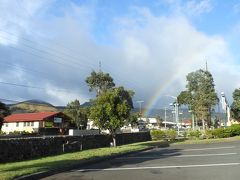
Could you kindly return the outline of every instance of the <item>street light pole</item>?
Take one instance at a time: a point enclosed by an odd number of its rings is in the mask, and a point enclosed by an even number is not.
[[[179,120],[178,107],[179,106],[177,97],[169,95],[166,95],[166,96],[174,98],[176,101],[175,106],[174,104],[175,108],[175,119],[177,127],[177,134],[179,137]]]
[[[166,111],[167,107],[165,107],[165,131],[166,129]]]

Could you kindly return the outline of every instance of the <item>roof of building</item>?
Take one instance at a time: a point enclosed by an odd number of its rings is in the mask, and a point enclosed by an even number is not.
[[[192,123],[192,120],[186,119],[187,120],[182,120],[182,124],[189,125],[193,124]]]
[[[37,121],[43,121],[53,116],[60,114],[63,114],[60,112],[39,112],[37,113],[30,113],[14,114],[10,115],[4,118],[4,122],[20,122]]]

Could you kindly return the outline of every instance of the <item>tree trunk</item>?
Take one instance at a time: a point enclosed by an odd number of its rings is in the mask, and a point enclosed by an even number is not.
[[[113,146],[116,147],[117,146],[116,143],[116,133],[114,131],[112,134],[113,144]]]
[[[205,133],[205,121],[206,120],[202,119],[202,124],[203,130]]]

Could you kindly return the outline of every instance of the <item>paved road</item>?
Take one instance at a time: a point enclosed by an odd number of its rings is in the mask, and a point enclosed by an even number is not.
[[[151,150],[122,157],[99,163],[90,166],[51,176],[43,179],[47,180],[66,179],[91,180],[129,180],[127,179],[136,180],[175,180],[173,179],[182,180],[191,180],[195,179],[200,180],[236,180],[240,179],[240,141],[238,142],[224,143],[204,145],[183,145],[173,146],[166,148],[158,148]]]

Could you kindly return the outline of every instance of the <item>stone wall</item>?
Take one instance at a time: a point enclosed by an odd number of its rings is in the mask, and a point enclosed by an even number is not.
[[[4,139],[0,139],[0,162],[18,161],[30,159],[52,155],[60,154],[66,152],[72,152],[89,149],[104,147],[108,147],[111,143],[112,139],[110,135],[88,135],[86,136],[57,136],[35,137],[24,138]],[[146,141],[151,140],[150,132],[142,132],[140,133],[131,133],[117,134],[117,145],[129,144],[130,143]]]

